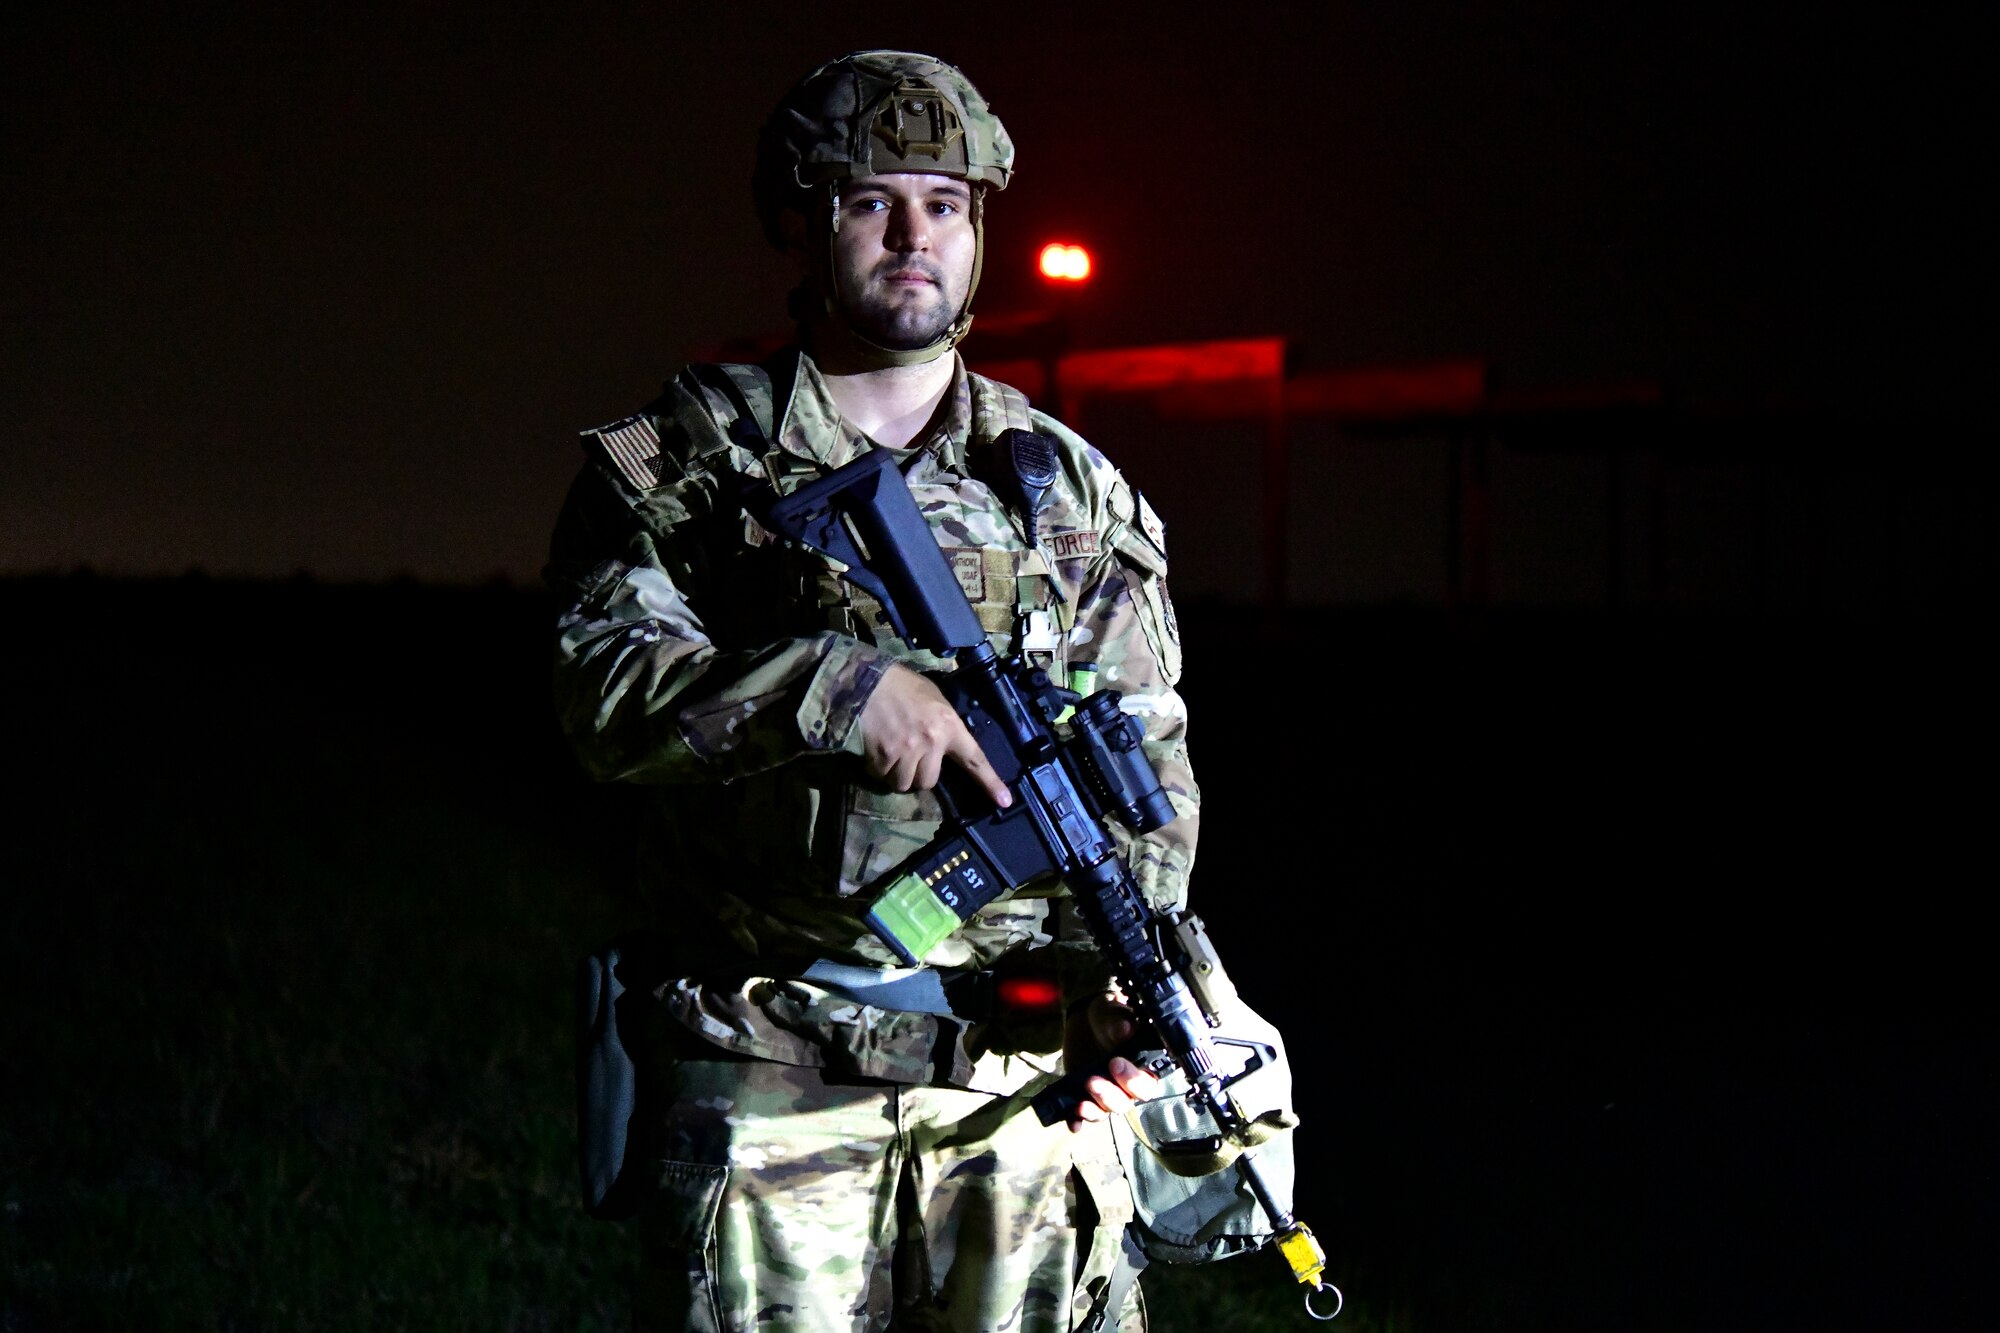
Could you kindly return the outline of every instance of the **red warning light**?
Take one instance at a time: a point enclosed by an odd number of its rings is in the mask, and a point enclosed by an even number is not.
[[[1080,282],[1087,280],[1092,270],[1092,262],[1088,251],[1078,244],[1050,243],[1042,248],[1039,255],[1039,269],[1043,276],[1053,281]]]

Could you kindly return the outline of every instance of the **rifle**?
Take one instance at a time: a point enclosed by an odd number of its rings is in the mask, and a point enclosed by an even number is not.
[[[1224,1072],[1212,1030],[1234,995],[1199,917],[1155,912],[1140,892],[1104,822],[1108,816],[1141,835],[1170,823],[1176,816],[1142,747],[1143,727],[1120,707],[1120,692],[1103,688],[1086,697],[1053,681],[1020,655],[1000,660],[887,451],[874,450],[783,497],[745,492],[746,507],[767,529],[843,564],[846,578],[876,596],[901,639],[955,661],[955,670],[933,675],[1015,798],[1008,809],[996,809],[981,787],[949,764],[937,790],[946,815],[940,835],[894,872],[863,920],[910,967],[987,903],[1032,881],[1058,876],[1066,883],[1089,932],[1162,1051],[1148,1066],[1156,1074],[1177,1070],[1221,1136],[1155,1146],[1157,1151],[1216,1152],[1225,1140],[1244,1144],[1251,1122],[1229,1091],[1250,1069]],[[1312,1231],[1280,1201],[1247,1145],[1231,1163],[1258,1202],[1314,1318],[1332,1319],[1312,1308],[1327,1260]],[[1035,1098],[1042,1123],[1054,1124],[1073,1115],[1087,1071],[1077,1071]],[[1042,488],[1054,480],[1047,440],[1028,432],[1008,431],[999,445],[1016,459],[1024,491],[1035,488],[1020,458],[1044,459]]]

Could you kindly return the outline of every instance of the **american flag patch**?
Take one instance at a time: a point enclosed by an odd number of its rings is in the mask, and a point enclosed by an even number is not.
[[[1136,493],[1139,524],[1148,539],[1163,557],[1166,553],[1165,524],[1142,493]]]
[[[638,489],[650,489],[658,485],[661,449],[658,432],[649,417],[640,414],[585,433],[595,435],[629,481]]]

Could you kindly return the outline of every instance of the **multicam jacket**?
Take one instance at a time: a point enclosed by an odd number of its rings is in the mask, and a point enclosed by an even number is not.
[[[584,767],[595,778],[651,785],[641,839],[643,875],[677,959],[659,997],[684,1027],[742,1054],[908,1082],[1012,1091],[1048,1068],[1055,1041],[962,1016],[877,1009],[798,978],[816,960],[889,969],[897,960],[859,921],[884,875],[937,833],[941,809],[931,792],[898,793],[865,775],[858,719],[883,671],[896,661],[930,672],[952,665],[897,639],[878,602],[840,578],[830,561],[767,533],[740,505],[741,480],[785,492],[878,446],[845,424],[811,358],[793,349],[760,366],[690,366],[641,414],[583,433],[585,460],[556,527],[547,574],[562,602],[554,678],[558,713]],[[1113,824],[1141,889],[1158,905],[1183,903],[1196,840],[1198,792],[1188,765],[1178,631],[1167,595],[1163,526],[1104,456],[1010,388],[959,366],[934,421],[896,460],[999,653],[1026,652],[1055,675],[1085,665],[1145,724],[1148,752],[1180,817],[1141,839]],[[1102,985],[1106,975],[1055,879],[993,902],[922,961],[947,973],[1038,962],[1075,996]],[[1026,522],[988,487],[993,439],[1013,425],[1054,437],[1061,474],[1029,543]]]

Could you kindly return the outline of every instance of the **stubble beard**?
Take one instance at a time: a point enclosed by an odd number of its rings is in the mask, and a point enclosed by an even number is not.
[[[900,259],[884,263],[866,284],[859,299],[850,303],[848,319],[855,332],[880,346],[896,351],[916,351],[936,343],[948,332],[957,315],[957,304],[944,280],[943,270],[931,262],[913,259]],[[930,279],[930,284],[911,289],[891,285],[892,274],[916,271]]]

